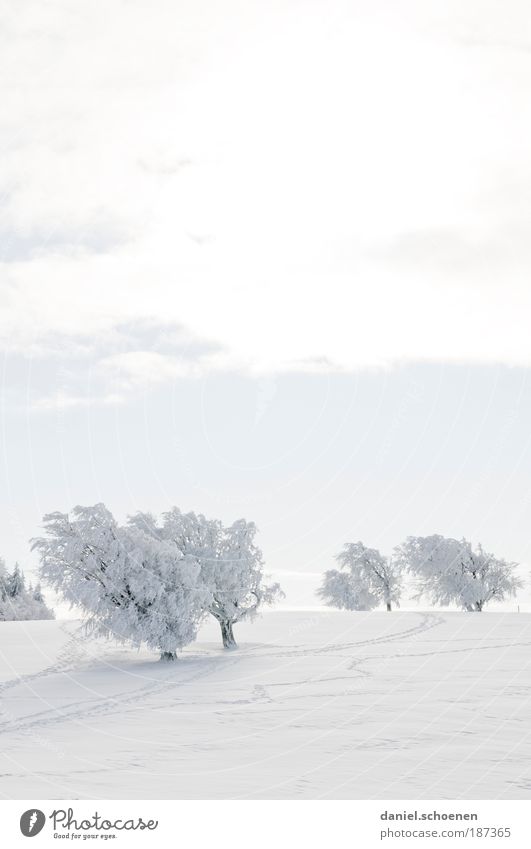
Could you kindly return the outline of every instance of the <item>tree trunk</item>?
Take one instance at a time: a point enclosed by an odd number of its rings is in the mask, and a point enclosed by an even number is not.
[[[231,620],[219,620],[222,634],[223,646],[228,649],[236,648],[237,644],[234,637],[233,630],[233,626]]]
[[[177,657],[176,652],[167,651],[163,651],[160,656],[160,660],[166,662],[172,662],[177,660]]]
[[[482,612],[483,606],[483,602],[476,602],[476,612]]]
[[[391,604],[392,603],[388,602],[386,604],[386,609],[389,613],[392,609]]]

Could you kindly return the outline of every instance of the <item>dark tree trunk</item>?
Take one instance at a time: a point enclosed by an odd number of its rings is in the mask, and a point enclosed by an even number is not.
[[[392,609],[391,604],[392,603],[388,602],[386,604],[386,609],[389,613]]]
[[[166,662],[172,662],[177,660],[177,657],[176,652],[167,651],[163,651],[160,656],[160,660]]]
[[[236,648],[237,644],[234,637],[233,630],[233,625],[231,621],[227,620],[219,620],[222,634],[223,646],[228,649]]]

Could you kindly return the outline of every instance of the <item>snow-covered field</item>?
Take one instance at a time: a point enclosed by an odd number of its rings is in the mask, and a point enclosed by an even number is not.
[[[417,612],[387,613],[283,612],[268,613],[255,623],[238,626],[239,651],[222,651],[216,623],[208,624],[176,664],[161,664],[154,655],[82,637],[76,621],[0,623],[0,796],[9,798],[528,798],[531,791],[531,614]]]

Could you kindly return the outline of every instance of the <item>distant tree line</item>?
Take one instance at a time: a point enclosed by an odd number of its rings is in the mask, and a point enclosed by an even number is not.
[[[517,563],[505,561],[485,551],[480,544],[475,549],[467,539],[456,540],[438,535],[424,537],[409,536],[404,543],[395,548],[391,557],[382,556],[377,550],[365,547],[361,542],[347,543],[336,557],[340,569],[326,571],[318,594],[328,605],[347,610],[371,610],[383,603],[390,612],[393,605],[398,606],[403,589],[403,576],[409,574],[413,580],[416,599],[427,598],[432,604],[445,606],[453,604],[468,612],[481,612],[489,601],[501,601],[516,594],[523,583],[515,574]]]
[[[53,611],[47,607],[39,583],[34,588],[30,582],[27,586],[24,574],[17,563],[11,573],[7,570],[4,561],[0,560],[0,621],[27,620],[50,619],[54,618]]]

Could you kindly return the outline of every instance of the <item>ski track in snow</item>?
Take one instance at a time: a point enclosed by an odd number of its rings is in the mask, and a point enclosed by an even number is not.
[[[36,681],[54,674],[72,671],[79,667],[80,662],[85,655],[85,652],[80,645],[80,638],[75,635],[71,635],[68,641],[58,653],[56,662],[49,666],[35,673],[25,674],[15,677],[4,682],[0,682],[0,697],[6,691],[12,688],[22,685],[29,685]],[[70,633],[63,623],[58,623],[58,627],[66,634]]]
[[[56,762],[58,740],[69,761],[64,780],[74,796],[115,797],[115,784],[129,788],[123,797],[145,798],[147,783],[154,798],[334,798],[334,786],[339,797],[385,797],[422,798],[428,767],[437,771],[437,796],[451,798],[463,794],[466,783],[477,791],[475,798],[519,798],[529,788],[529,765],[515,776],[513,748],[530,744],[518,714],[529,709],[531,694],[528,657],[531,640],[531,618],[525,614],[486,615],[423,613],[365,614],[267,614],[255,625],[239,626],[245,637],[270,637],[269,641],[244,642],[240,650],[228,653],[216,647],[216,631],[206,631],[211,641],[190,646],[175,664],[160,664],[150,655],[81,637],[74,623],[18,623],[45,636],[60,628],[65,640],[52,663],[39,670],[0,682],[0,731],[4,767],[0,775],[0,791],[4,796],[49,795],[41,788],[56,784],[66,767]],[[474,745],[485,759],[491,783],[486,787],[468,755]],[[519,671],[505,669],[502,660],[516,655],[527,662],[514,664]],[[456,775],[455,762],[461,758],[466,766]],[[497,687],[495,677],[503,669],[504,678]],[[444,749],[444,741],[456,749],[453,755]],[[162,746],[165,729],[172,745]],[[9,669],[16,668],[16,658],[9,657]],[[438,692],[447,680],[448,693]],[[501,711],[499,699],[508,703]]]
[[[26,720],[11,722],[0,722],[0,733],[9,731],[13,732],[42,727],[51,723],[61,723],[65,720],[85,719],[92,716],[110,714],[120,711],[123,707],[141,702],[147,697],[189,683],[205,676],[218,669],[220,661],[216,658],[208,658],[206,666],[190,676],[183,677],[178,668],[173,675],[169,674],[160,681],[154,681],[131,692],[126,691],[115,693],[98,701],[94,705],[92,698],[70,703],[66,709],[56,708],[34,713]],[[49,676],[67,673],[74,670],[84,652],[79,648],[80,637],[73,635],[58,656],[57,662],[36,673],[13,679],[0,685],[0,694],[9,689],[21,685],[28,686]],[[333,644],[314,650],[312,654],[334,653],[343,652],[363,646],[392,642],[416,635],[439,625],[443,620],[439,617],[429,614],[424,616],[418,626],[377,638],[342,644]],[[310,650],[304,649],[296,652],[270,652],[272,658],[285,658],[303,656],[308,656]],[[223,658],[224,667],[237,663],[237,656],[229,659]],[[252,699],[225,702],[229,704],[249,704]],[[263,698],[264,688],[260,687],[257,692],[257,699]],[[247,650],[246,657],[252,656],[253,650]],[[345,680],[346,676],[326,680]],[[368,659],[364,658],[354,662],[356,664]],[[225,704],[218,700],[217,704]]]

